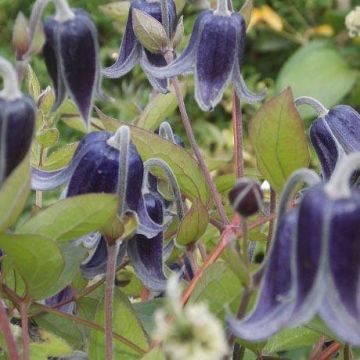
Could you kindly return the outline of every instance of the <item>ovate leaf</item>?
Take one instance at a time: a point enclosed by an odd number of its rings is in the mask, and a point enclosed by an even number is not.
[[[113,307],[113,331],[125,337],[145,352],[148,350],[149,343],[146,335],[139,320],[138,320],[134,311],[127,297],[117,289],[115,289]],[[104,359],[104,355],[105,343],[104,334],[100,332],[92,330],[90,336],[89,358],[93,360],[100,360]],[[114,339],[114,359],[140,359],[142,355],[141,351],[139,352],[117,339]],[[102,302],[98,307],[95,317],[95,322],[101,325],[104,325],[104,305]]]
[[[23,209],[30,191],[30,178],[29,159],[27,156],[5,181],[0,190],[0,233],[16,223],[16,221]]]
[[[187,245],[191,244],[195,242],[205,233],[207,226],[209,222],[209,217],[208,212],[205,206],[199,201],[195,200],[193,203],[191,208],[185,216],[179,227],[176,242],[180,245]]]
[[[141,360],[166,360],[162,350],[158,347],[157,347],[153,349],[143,357],[142,356]]]
[[[71,160],[76,150],[78,143],[76,142],[77,143],[73,143],[67,144],[59,148],[53,152],[47,157],[43,163],[42,169],[47,171],[56,170],[64,167],[68,165],[68,164]]]
[[[34,217],[17,229],[17,233],[24,234],[37,234],[48,237],[63,243],[72,240],[89,233],[101,229],[113,219],[116,213],[118,205],[118,199],[116,195],[110,194],[86,194],[65,199],[58,202],[44,210],[41,211]]]
[[[56,357],[70,355],[72,351],[71,347],[62,339],[46,331],[40,330],[38,336],[40,336],[40,341],[30,343],[30,354],[32,359],[47,359],[50,357]]]
[[[0,238],[0,247],[6,255],[7,259],[10,260],[25,282],[27,287],[27,291],[33,299],[43,299],[51,295],[51,285],[59,278],[64,266],[64,260],[58,245],[50,239],[39,235],[2,235]]]
[[[250,140],[254,148],[257,161],[258,169],[262,175],[278,193],[281,190],[288,177],[296,170],[303,167],[307,167],[309,163],[309,150],[303,123],[295,107],[292,93],[289,88],[263,105],[255,116],[251,121],[249,129]]]

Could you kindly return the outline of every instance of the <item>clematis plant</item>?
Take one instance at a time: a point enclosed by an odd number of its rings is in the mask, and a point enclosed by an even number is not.
[[[342,340],[354,346],[360,346],[360,323],[358,294],[360,267],[360,234],[358,228],[358,221],[360,214],[360,195],[357,189],[350,186],[350,180],[354,171],[359,169],[360,157],[358,153],[345,156],[337,165],[334,172],[328,182],[323,183],[313,171],[305,170],[296,172],[285,187],[278,211],[278,225],[264,269],[264,273],[257,302],[251,313],[242,320],[228,319],[231,331],[237,336],[254,341],[265,339],[285,327],[292,327],[306,324],[315,314],[319,314],[326,325]],[[303,196],[298,207],[285,214],[286,204],[291,193],[299,183],[305,181],[310,187]]]
[[[56,10],[55,16],[50,17],[45,20],[44,25],[45,43],[43,49],[43,53],[47,69],[54,86],[56,98],[53,108],[54,111],[60,106],[65,97],[66,93],[68,93],[77,106],[87,126],[89,125],[89,118],[92,107],[93,100],[95,95],[102,96],[101,89],[101,69],[99,55],[99,49],[97,37],[97,30],[90,17],[90,15],[83,10],[71,9],[66,0],[37,0],[33,8],[30,23],[30,40],[31,42],[45,7],[50,1],[54,2]]]
[[[265,91],[258,94],[254,93],[248,89],[241,73],[242,62],[244,54],[246,29],[246,24],[244,18],[239,13],[228,10],[228,0],[220,0],[216,11],[208,10],[204,11],[197,17],[188,46],[178,58],[166,67],[151,66],[148,62],[141,60],[141,64],[144,70],[156,77],[171,77],[187,73],[194,70],[195,76],[195,98],[201,109],[205,111],[212,110],[221,100],[226,87],[232,82],[240,99],[249,102],[254,102],[261,101],[266,95]]]
[[[310,105],[318,114],[318,118],[312,124],[310,128],[310,139],[320,161],[322,175],[327,181],[334,170],[337,163],[347,154],[360,151],[360,114],[354,109],[347,105],[339,105],[329,110],[324,107],[318,100],[308,97],[302,97],[295,100],[295,103],[299,106],[305,104]]]
[[[155,66],[163,66],[167,64],[162,54],[157,54],[153,53],[148,50],[143,48],[136,36],[133,27],[133,12],[135,8],[151,16],[157,20],[163,23],[162,12],[160,2],[156,1],[138,0],[131,1],[127,22],[117,60],[113,65],[103,70],[103,74],[107,77],[112,78],[120,78],[126,74],[138,63],[143,64],[147,64]],[[142,66],[149,81],[155,89],[161,92],[168,92],[167,87],[168,85],[165,76],[154,76],[146,70],[146,66]],[[169,34],[170,38],[176,29],[176,10],[174,0],[169,0],[167,3],[168,10],[167,14],[168,18],[167,21],[169,25]]]
[[[20,163],[23,160],[29,149],[33,138],[36,114],[36,109],[34,101],[29,97],[21,92],[19,87],[15,70],[11,64],[0,56],[0,73],[3,77],[4,87],[0,94],[0,185]]]

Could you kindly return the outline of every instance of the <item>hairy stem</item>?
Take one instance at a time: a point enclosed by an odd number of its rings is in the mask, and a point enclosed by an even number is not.
[[[107,244],[108,255],[107,264],[106,280],[105,293],[105,298],[104,302],[105,306],[105,348],[106,360],[113,360],[113,339],[112,332],[113,310],[113,298],[114,286],[116,270],[116,266],[119,244],[109,244],[109,241]]]
[[[270,188],[270,207],[269,212],[270,214],[275,212],[276,208],[276,192],[272,189],[274,188]],[[268,250],[270,246],[273,235],[274,223],[274,221],[270,221],[269,226],[269,228],[267,240],[266,250]]]
[[[16,347],[15,341],[11,331],[10,322],[7,315],[3,302],[3,301],[0,297],[0,329],[2,334],[3,334],[9,357],[13,360],[19,360],[19,356]]]
[[[232,102],[233,100],[232,117],[233,124],[234,142],[235,166],[235,172],[236,178],[240,178],[244,176],[244,170],[243,147],[243,128],[241,108],[240,100],[234,89],[233,94]]]
[[[192,128],[191,124],[186,108],[177,77],[175,77],[171,80],[174,87],[182,120],[188,138],[197,160],[205,178],[210,188],[212,195],[221,218],[224,225],[229,224],[224,207],[222,203],[220,195],[217,190],[214,182],[207,167],[203,158],[199,147],[196,141]],[[173,59],[172,53],[168,52],[165,55],[165,59],[167,63],[171,63]]]
[[[12,100],[21,97],[21,93],[18,82],[17,75],[16,71],[12,65],[9,61],[0,56],[0,74],[3,79],[3,89],[1,92],[1,96],[9,100]]]
[[[21,318],[22,336],[22,345],[23,360],[30,360],[30,343],[29,330],[28,323],[29,323],[27,311],[28,311],[28,305],[29,305],[27,301],[24,301],[20,303],[20,314]]]

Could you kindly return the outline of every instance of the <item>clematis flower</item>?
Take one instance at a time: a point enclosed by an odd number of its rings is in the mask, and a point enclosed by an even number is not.
[[[155,54],[143,48],[136,36],[133,29],[132,16],[132,9],[138,9],[150,15],[162,23],[162,18],[160,2],[156,1],[137,0],[133,0],[130,6],[128,18],[118,57],[115,63],[111,66],[103,70],[104,77],[113,78],[118,78],[123,76],[126,74],[138,63],[150,64],[154,66],[165,66],[166,62],[164,58],[161,54]],[[149,81],[154,88],[161,92],[167,92],[167,81],[163,75],[155,77],[143,67]],[[171,37],[176,28],[176,10],[174,1],[172,0],[167,1],[170,27],[170,37]]]
[[[43,49],[43,53],[47,69],[53,83],[56,96],[56,100],[54,104],[53,110],[57,109],[65,98],[66,93],[68,93],[77,106],[84,120],[88,126],[94,95],[101,95],[101,77],[98,40],[97,39],[97,30],[91,19],[89,14],[82,10],[74,9],[70,9],[66,1],[60,0],[54,1],[56,9],[56,15],[45,19],[44,25],[45,43]],[[30,37],[32,37],[43,11],[49,0],[38,0],[35,4],[30,22]]]
[[[264,272],[257,303],[253,311],[242,320],[228,319],[231,330],[237,336],[253,341],[265,339],[285,327],[299,326],[307,323],[315,314],[319,314],[326,325],[340,339],[354,346],[360,346],[360,304],[359,299],[360,269],[360,234],[359,230],[360,206],[360,192],[355,188],[350,188],[349,182],[353,172],[360,168],[360,157],[358,153],[344,158],[337,166],[328,183],[318,183],[306,191],[298,207],[280,218],[275,237],[265,265]],[[284,194],[291,192],[298,183],[292,178],[289,186],[284,190]],[[284,208],[286,204],[282,199],[279,208]]]
[[[144,61],[141,62],[143,69],[156,77],[171,77],[187,73],[194,70],[195,76],[195,99],[202,110],[207,111],[213,109],[221,100],[226,87],[232,82],[239,97],[244,100],[250,102],[256,102],[262,100],[265,96],[265,92],[258,94],[251,92],[247,87],[241,73],[241,65],[244,55],[246,25],[242,16],[236,12],[231,13],[226,9],[219,9],[215,11],[208,10],[204,11],[197,17],[191,37],[188,46],[178,58],[168,66],[164,67],[152,66],[148,63]]]
[[[164,225],[163,220],[163,202],[159,199],[160,195],[151,193],[142,195],[143,173],[143,164],[134,144],[130,143],[128,157],[126,203],[125,210],[135,211],[139,220],[139,224],[135,238],[121,244],[117,261],[120,265],[128,247],[128,253],[136,272],[145,285],[153,290],[160,291],[165,289],[166,279],[163,270],[163,258],[162,254]],[[49,190],[68,181],[65,197],[69,197],[89,193],[116,193],[118,186],[119,160],[121,154],[116,146],[117,136],[105,131],[89,133],[80,143],[71,163],[68,167],[59,171],[49,172],[33,169],[32,184],[33,189]],[[107,252],[106,242],[100,233],[93,233],[81,240],[94,249],[87,260],[83,263],[81,267],[85,277],[90,278],[106,272]]]
[[[57,294],[45,300],[45,305],[49,307],[54,307],[55,305],[57,309],[62,312],[74,315],[76,312],[76,302],[72,301],[66,304],[58,306],[57,305],[73,298],[75,294],[71,286],[67,286]]]
[[[350,153],[360,151],[360,114],[354,109],[347,105],[339,105],[329,110],[316,100],[308,97],[301,97],[295,101],[298,105],[305,104],[311,105],[318,112],[319,116],[312,124],[310,128],[310,139],[319,159],[321,166],[322,175],[326,180],[329,179],[338,161],[341,161],[343,157]]]
[[[36,107],[34,101],[29,97],[21,93],[18,85],[16,73],[12,65],[6,60],[0,57],[0,74],[3,74],[4,87],[0,94],[0,185],[22,161],[29,150],[32,140],[34,131],[36,115]]]

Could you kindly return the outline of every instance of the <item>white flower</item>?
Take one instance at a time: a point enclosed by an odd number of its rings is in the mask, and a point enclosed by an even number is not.
[[[204,304],[189,304],[185,308],[181,309],[178,293],[179,286],[177,286],[177,295],[172,294],[170,302],[167,306],[167,310],[158,310],[155,314],[156,329],[154,335],[155,340],[161,342],[167,360],[220,360],[226,355],[228,350],[225,335],[221,324],[218,319],[209,312],[208,307]],[[171,289],[175,290],[174,284],[175,280],[170,282],[167,292]]]
[[[357,6],[356,8],[347,15],[345,20],[345,24],[349,32],[349,36],[352,37],[359,36],[360,34],[360,6]]]

